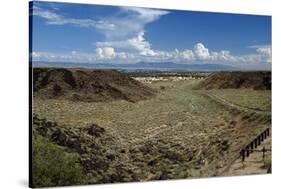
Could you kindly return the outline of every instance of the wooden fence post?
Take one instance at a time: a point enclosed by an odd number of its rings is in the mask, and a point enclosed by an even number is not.
[[[242,160],[243,163],[245,159],[245,151],[244,148],[241,152]]]
[[[251,149],[250,153],[253,153],[254,146],[252,141],[250,144],[250,149]]]
[[[269,135],[269,129],[268,127],[266,131],[267,135],[268,137]]]
[[[250,153],[249,148],[249,146],[246,146],[246,157],[249,157]]]
[[[257,145],[258,141],[257,140],[259,139],[255,138],[254,140],[255,148],[257,148]]]
[[[270,129],[268,127],[268,136],[270,136]]]

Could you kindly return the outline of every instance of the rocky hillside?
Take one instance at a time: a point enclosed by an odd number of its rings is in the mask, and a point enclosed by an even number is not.
[[[77,153],[79,158],[79,163],[85,176],[84,178],[85,184],[98,183],[110,183],[114,182],[137,181],[133,172],[129,166],[124,164],[127,158],[122,149],[120,148],[118,139],[109,133],[103,128],[93,123],[82,128],[73,128],[63,125],[59,125],[55,122],[48,121],[48,120],[39,118],[36,114],[33,117],[33,137],[35,138],[41,136],[49,140],[49,141],[62,147],[68,152],[73,153]],[[36,140],[32,141],[36,143]]]
[[[199,83],[195,88],[196,89],[226,89],[230,88],[234,89],[243,88],[249,88],[257,90],[271,90],[271,72],[269,71],[258,71],[246,72],[237,71],[233,72],[219,72],[211,74],[211,75]]]
[[[33,87],[34,95],[43,98],[64,98],[75,101],[97,102],[119,100],[126,100],[132,102],[134,102],[147,99],[155,95],[155,91],[135,80],[126,75],[114,70],[107,70],[85,69],[55,68],[33,68]]]

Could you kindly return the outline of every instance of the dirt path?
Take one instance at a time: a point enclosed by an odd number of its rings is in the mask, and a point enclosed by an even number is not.
[[[271,112],[259,110],[253,109],[246,107],[241,106],[228,101],[223,98],[218,96],[219,95],[212,94],[208,93],[210,94],[207,94],[210,98],[222,104],[230,107],[233,108],[237,109],[241,111],[252,113],[254,112],[255,113],[266,115],[270,115],[271,113]]]
[[[271,151],[265,152],[265,157],[263,161],[263,153],[261,152],[255,152],[251,153],[249,157],[245,159],[243,163],[241,158],[237,159],[232,166],[230,166],[229,170],[223,173],[223,176],[233,175],[234,176],[242,175],[257,174],[266,174],[268,170],[268,166],[267,166],[271,161]],[[269,137],[261,143],[261,145],[255,150],[262,150],[264,146],[266,148],[264,149],[269,149],[271,150],[271,137]]]

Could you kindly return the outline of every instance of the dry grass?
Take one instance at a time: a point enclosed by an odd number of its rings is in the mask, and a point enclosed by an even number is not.
[[[158,82],[147,85],[153,88],[159,90],[159,94],[154,98],[134,103],[123,100],[108,102],[77,102],[66,100],[34,98],[34,111],[39,117],[43,117],[69,128],[76,128],[83,127],[94,123],[104,128],[109,133],[118,139],[118,143],[128,159],[123,161],[127,166],[131,166],[134,173],[139,180],[171,179],[192,177],[213,176],[219,175],[223,169],[239,152],[240,147],[266,127],[270,126],[270,121],[261,119],[250,120],[251,117],[256,115],[246,115],[245,113],[229,111],[225,106],[208,98],[202,91],[192,90],[193,86],[197,84],[200,80],[188,80],[190,81],[166,82]],[[247,102],[247,106],[255,104],[255,102],[268,99],[268,94],[255,95],[257,94],[238,89],[224,92],[211,91],[216,93],[243,105]],[[260,108],[267,109],[265,101],[258,105]],[[161,91],[160,87],[165,87]]]
[[[208,91],[209,93],[214,94],[236,105],[255,110],[263,111],[267,112],[271,112],[271,90],[263,90],[243,89],[238,89],[240,90],[234,89],[222,89],[218,90],[212,90]]]

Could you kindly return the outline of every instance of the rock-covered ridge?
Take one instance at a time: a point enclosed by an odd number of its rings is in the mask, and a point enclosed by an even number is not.
[[[126,75],[114,70],[99,70],[93,69],[71,68],[33,68],[33,89],[34,95],[43,98],[64,98],[75,101],[98,102],[110,101],[117,100],[126,100],[132,102],[136,102],[140,100],[148,99],[154,96],[156,92],[152,89],[133,79]]]
[[[195,88],[196,89],[229,89],[248,88],[258,90],[271,90],[271,72],[269,71],[260,71],[238,72],[232,71],[234,72],[219,72],[211,74],[210,76],[200,82]]]

